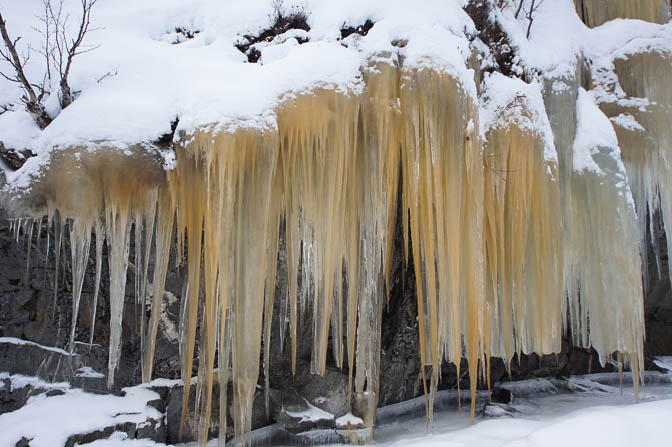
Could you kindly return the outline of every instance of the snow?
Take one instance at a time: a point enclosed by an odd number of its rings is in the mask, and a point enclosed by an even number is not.
[[[94,378],[104,378],[105,376],[104,374],[94,371],[91,367],[87,366],[79,368],[75,373],[76,378],[77,377]]]
[[[17,85],[0,78],[0,104],[14,104],[14,108],[0,115],[0,139],[8,148],[29,149],[38,154],[17,173],[8,173],[8,182],[16,189],[27,189],[50,160],[53,149],[73,146],[125,148],[138,143],[153,141],[169,131],[171,122],[179,118],[177,135],[188,135],[198,128],[212,124],[214,132],[245,127],[272,129],[275,125],[275,109],[287,98],[319,88],[328,88],[355,95],[362,90],[361,69],[373,60],[397,63],[402,60],[405,68],[431,68],[455,76],[473,99],[476,94],[472,71],[465,64],[479,40],[469,41],[476,34],[475,27],[462,8],[465,0],[422,0],[411,4],[402,0],[346,0],[332,3],[318,0],[284,0],[284,13],[305,12],[311,31],[294,30],[258,45],[262,54],[259,63],[251,64],[235,46],[245,35],[254,34],[269,26],[274,12],[273,0],[255,0],[231,3],[208,0],[149,0],[142,2],[123,0],[95,4],[92,17],[95,29],[88,34],[85,44],[99,48],[76,57],[70,78],[71,88],[78,93],[77,100],[41,132],[18,103],[21,91]],[[556,92],[567,86],[558,80],[574,77],[580,58],[591,61],[598,102],[615,99],[603,86],[617,84],[612,72],[613,60],[639,51],[672,51],[672,23],[661,25],[634,20],[615,20],[590,30],[577,16],[572,0],[544,1],[535,13],[529,40],[526,35],[528,22],[523,13],[515,20],[513,5],[495,13],[516,51],[516,72],[530,83],[490,79],[490,93],[502,87],[501,96],[522,91],[534,110],[543,110],[541,77],[557,80],[551,85]],[[0,0],[0,6],[12,35],[21,36],[20,52],[33,48],[31,61],[26,68],[29,79],[42,79],[45,65],[35,50],[41,46],[40,34],[32,28],[39,25],[41,0]],[[353,35],[340,42],[341,27],[362,25],[367,19],[376,23],[366,36]],[[538,114],[529,123],[551,141],[546,118]],[[66,10],[73,18],[78,16],[79,1],[65,0]],[[54,93],[45,103],[52,115],[60,110]],[[630,129],[639,124],[624,116],[613,121]],[[546,156],[550,161],[556,157],[551,144],[547,144]],[[492,116],[481,117],[482,128],[492,124]],[[187,39],[177,28],[194,33],[193,39]],[[166,158],[165,168],[169,169],[175,164]],[[300,46],[296,37],[310,40]]]
[[[424,415],[398,416],[386,419],[377,426],[374,436],[375,444],[386,447],[421,445],[425,446],[484,447],[496,446],[519,447],[557,447],[592,445],[628,446],[637,445],[667,445],[669,441],[668,422],[672,414],[672,374],[647,372],[647,387],[641,394],[641,404],[635,401],[629,373],[624,374],[625,387],[622,394],[618,387],[618,373],[572,376],[567,382],[575,387],[556,387],[552,380],[544,379],[498,384],[513,391],[514,397],[512,404],[487,405],[475,424],[471,425],[469,412],[457,412],[457,404],[453,402],[450,409],[436,410],[430,434],[427,430]],[[31,397],[26,407],[0,416],[0,447],[11,446],[22,437],[32,438],[31,447],[62,445],[71,434],[90,432],[126,422],[141,424],[149,419],[160,420],[163,415],[146,403],[159,397],[145,386],[125,388],[123,396],[90,394],[63,384],[44,384],[42,388],[58,386],[66,394],[48,397],[43,394]],[[108,438],[81,445],[88,447],[161,447],[165,445],[149,440],[128,439],[126,433],[116,432]],[[288,414],[306,421],[333,419],[332,415],[309,404],[309,411]],[[29,382],[36,385],[41,379],[0,373],[0,380],[9,378],[16,384]],[[361,419],[349,413],[335,420],[337,426],[357,425],[362,423]],[[538,393],[542,388],[559,390],[550,394]],[[655,361],[667,365],[670,358],[660,357]],[[151,385],[160,386],[161,381],[153,381]],[[574,392],[564,392],[560,389],[568,389]]]
[[[544,142],[544,160],[557,162],[557,157],[552,130],[547,116],[541,91],[541,85],[536,81],[526,83],[520,79],[507,77],[497,72],[485,76],[483,82],[483,91],[479,108],[480,120],[480,132],[481,138],[486,139],[488,130],[513,124],[533,134],[540,134]]]
[[[503,11],[497,13],[497,17],[520,58],[520,65],[524,71],[541,73],[545,78],[554,78],[567,77],[573,75],[576,65],[577,57],[586,41],[585,39],[590,31],[581,21],[576,13],[573,0],[554,0],[543,2],[535,13],[529,40],[526,35],[529,22],[522,13],[515,19],[515,6],[511,5]]]
[[[77,145],[104,145],[123,148],[144,141],[154,141],[170,130],[170,123],[179,116],[178,132],[192,133],[198,127],[216,123],[218,130],[246,127],[271,128],[275,125],[274,110],[287,95],[308,92],[316,88],[329,88],[355,94],[362,89],[360,68],[371,58],[400,53],[408,67],[438,66],[453,75],[474,77],[463,62],[470,56],[469,42],[464,32],[473,32],[473,25],[462,9],[460,0],[424,0],[409,8],[405,1],[350,0],[341,2],[305,1],[284,1],[285,12],[304,11],[311,26],[308,43],[299,46],[294,39],[280,39],[263,48],[262,63],[252,64],[235,46],[243,35],[256,33],[269,25],[273,11],[273,0],[254,0],[232,4],[213,0],[150,0],[142,2],[121,0],[96,4],[92,13],[93,30],[87,36],[86,44],[99,47],[75,58],[70,79],[72,91],[80,92],[75,102],[61,113],[44,131],[39,131],[18,102],[21,93],[17,86],[0,80],[0,104],[15,103],[14,109],[0,115],[0,139],[10,147],[30,149],[40,156],[22,169],[36,175],[49,161],[48,153],[56,148]],[[20,51],[41,47],[40,35],[30,28],[37,25],[42,0],[0,0],[0,6],[12,35],[22,35]],[[362,25],[368,18],[377,22],[369,34],[346,48],[339,40],[341,27]],[[33,49],[33,60],[27,70],[30,79],[41,79],[44,65]],[[22,172],[7,179],[16,186],[28,187],[33,177]],[[177,39],[176,27],[198,32],[192,40]],[[79,1],[66,0],[66,10],[73,18],[78,16]],[[57,98],[52,93],[47,110],[58,112]],[[394,40],[408,42],[404,48],[393,47]],[[462,82],[473,91],[473,82]]]
[[[33,346],[41,349],[46,350],[67,356],[71,356],[68,352],[62,349],[43,345],[30,341],[12,337],[0,337],[0,343],[8,343],[12,344],[21,345]],[[72,355],[77,355],[76,353]]]
[[[435,413],[435,420],[429,435],[426,431],[424,418],[403,418],[379,427],[374,434],[375,444],[388,447],[420,445],[424,446],[477,447],[503,446],[512,447],[554,447],[602,445],[617,446],[648,445],[669,445],[669,419],[672,415],[672,387],[647,386],[642,403],[634,403],[633,388],[626,388],[623,395],[615,388],[577,393],[527,397],[515,399],[513,407],[516,411],[504,415],[505,407],[501,406],[500,411],[490,409],[497,418],[480,416],[475,425],[471,425],[468,412],[446,411]]]
[[[13,447],[23,436],[30,440],[31,447],[51,447],[65,444],[69,436],[75,434],[86,433],[129,422],[139,424],[151,419],[159,420],[164,417],[159,411],[152,407],[147,406],[147,402],[160,398],[157,393],[142,387],[123,388],[124,396],[92,394],[81,390],[63,387],[64,394],[55,396],[37,395],[30,398],[25,406],[15,411],[0,415],[0,447]]]
[[[611,160],[607,165],[615,166],[615,170],[611,173],[615,187],[625,196],[628,204],[634,210],[635,206],[625,167],[622,160],[618,139],[611,120],[600,110],[592,94],[580,87],[577,102],[577,128],[573,148],[573,170],[578,173],[592,173],[605,177],[609,175],[598,165],[598,159],[605,166],[604,158]]]
[[[3,381],[7,379],[10,381],[10,391],[12,391],[30,386],[37,389],[57,390],[66,391],[70,388],[70,384],[66,382],[46,382],[38,377],[19,375],[21,374],[10,374],[6,372],[2,372],[0,375],[0,381]]]
[[[364,423],[362,419],[358,417],[353,415],[353,414],[349,412],[344,415],[336,419],[335,423],[337,427],[353,426],[362,425]]]
[[[577,172],[590,171],[601,175],[605,175],[592,157],[599,153],[599,148],[610,148],[612,157],[620,162],[621,159],[617,136],[609,119],[598,107],[589,93],[580,87],[577,103],[577,130],[573,150],[573,169]]]
[[[672,356],[661,356],[655,358],[654,362],[657,366],[671,373],[672,373]]]
[[[664,446],[669,444],[669,433],[667,429],[672,412],[672,386],[649,384],[641,395],[642,403],[635,403],[633,389],[627,386],[622,394],[617,387],[604,386],[595,380],[607,378],[602,375],[571,377],[570,382],[583,385],[585,391],[542,396],[533,394],[515,398],[513,404],[501,405],[488,405],[484,415],[478,416],[476,424],[471,425],[469,412],[458,412],[456,408],[436,412],[431,432],[427,433],[425,416],[400,416],[378,425],[374,434],[374,443],[382,447],[421,446],[464,447],[555,447],[601,445],[617,446],[654,445]],[[107,439],[83,445],[87,447],[160,447],[164,445],[146,440],[132,440],[122,433],[115,433]],[[346,415],[354,424],[357,418]],[[535,381],[525,381],[531,387]],[[518,388],[523,389],[526,385],[521,384]],[[335,422],[341,426],[340,418]]]
[[[326,420],[334,420],[334,415],[319,408],[314,406],[304,399],[307,409],[303,411],[294,411],[284,410],[287,415],[293,418],[300,419],[299,423],[304,422],[316,422]]]
[[[619,126],[626,130],[632,131],[645,132],[644,127],[631,115],[622,113],[610,118],[611,122],[615,125]]]
[[[529,39],[525,36],[529,22],[522,13],[516,20],[514,16],[515,9],[512,5],[497,13],[497,17],[516,50],[522,70],[533,76],[537,73],[548,79],[575,76],[578,59],[582,57],[595,63],[602,59],[607,62],[613,59],[644,51],[670,51],[672,47],[672,23],[662,25],[629,19],[615,19],[593,29],[588,28],[577,16],[573,0],[555,0],[543,2],[535,13]]]

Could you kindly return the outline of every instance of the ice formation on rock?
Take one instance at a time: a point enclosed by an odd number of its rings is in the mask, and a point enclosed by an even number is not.
[[[625,18],[638,19],[658,23],[666,23],[670,18],[670,5],[668,0],[574,0],[577,11],[587,25],[591,27],[598,26],[610,20],[618,18]]]
[[[274,111],[275,123],[264,128],[214,123],[176,137],[175,166],[166,172],[154,148],[140,145],[124,151],[103,143],[53,150],[49,167],[22,200],[33,213],[15,228],[30,232],[43,213],[54,232],[57,273],[65,234],[69,235],[73,278],[73,340],[87,256],[95,233],[96,298],[99,292],[104,240],[109,258],[111,323],[108,382],[112,386],[119,358],[127,272],[132,254],[144,381],[151,380],[155,344],[169,259],[172,251],[187,273],[180,330],[180,349],[184,387],[183,425],[186,418],[194,358],[198,358],[196,406],[200,442],[208,440],[214,385],[233,382],[233,417],[237,441],[249,441],[252,407],[263,353],[267,385],[279,245],[286,244],[287,268],[286,312],[291,346],[292,369],[295,373],[299,322],[312,322],[312,351],[311,372],[324,375],[330,336],[335,364],[349,369],[351,401],[357,401],[369,440],[376,415],[380,353],[380,325],[389,279],[395,225],[403,227],[403,256],[415,264],[421,367],[429,421],[444,359],[458,365],[466,357],[472,396],[480,379],[488,383],[491,356],[511,361],[516,354],[559,352],[563,331],[570,331],[576,344],[597,349],[603,362],[615,354],[620,365],[629,364],[635,377],[641,375],[643,331],[640,243],[646,236],[646,213],[672,217],[671,146],[672,89],[667,76],[672,66],[668,52],[642,49],[612,54],[608,64],[578,62],[577,75],[529,82],[495,73],[484,75],[479,98],[473,72],[425,57],[410,63],[397,55],[379,54],[360,69],[361,84],[348,89],[323,86],[286,96]],[[663,21],[668,17],[655,1],[642,2],[636,11],[623,2],[581,1],[582,15],[591,27],[620,15]],[[607,93],[597,98],[579,87],[591,63],[591,86]],[[220,433],[226,432],[227,387],[220,391]]]

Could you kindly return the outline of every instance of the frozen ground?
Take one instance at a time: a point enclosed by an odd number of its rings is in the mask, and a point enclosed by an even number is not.
[[[401,419],[378,427],[375,434],[376,444],[388,446],[410,446],[479,447],[502,446],[518,447],[547,446],[570,447],[603,445],[614,446],[657,446],[669,445],[672,438],[669,428],[669,422],[672,417],[672,385],[655,385],[648,387],[641,397],[640,403],[635,403],[632,388],[626,387],[622,395],[617,387],[604,387],[600,390],[578,393],[549,395],[537,397],[514,399],[514,408],[520,412],[514,417],[489,418],[479,417],[475,425],[470,424],[469,412],[444,411],[436,413],[431,434],[427,434],[424,418]]]
[[[437,411],[431,430],[428,434],[424,415],[393,417],[398,408],[388,411],[383,422],[376,428],[374,445],[378,446],[511,447],[555,446],[570,447],[605,445],[612,447],[641,445],[646,446],[667,446],[672,438],[668,422],[672,420],[672,374],[650,373],[653,379],[643,392],[639,403],[635,403],[633,388],[627,385],[621,394],[615,374],[605,374],[573,378],[568,386],[580,391],[570,393],[556,392],[551,382],[543,379],[516,385],[514,392],[525,394],[529,391],[536,393],[526,397],[514,397],[513,405],[506,408],[512,416],[498,406],[488,414],[503,414],[503,417],[495,418],[478,415],[475,425],[471,424],[468,410],[458,412],[456,408]],[[30,445],[60,446],[69,435],[114,425],[122,420],[137,421],[160,418],[154,409],[145,405],[156,395],[143,387],[127,388],[125,396],[102,396],[71,389],[65,384],[54,384],[62,387],[66,394],[48,397],[44,395],[32,397],[28,405],[14,412],[0,415],[0,447],[13,447],[20,437],[34,438]],[[110,438],[89,443],[86,447],[160,447],[164,445],[146,440],[130,440],[122,433],[115,433]],[[27,378],[12,376],[12,387],[24,386]],[[402,404],[407,411],[418,414],[415,402]],[[661,365],[669,365],[670,359],[660,359]],[[214,440],[207,445],[216,446],[218,441]],[[196,444],[185,444],[184,447],[192,447]]]

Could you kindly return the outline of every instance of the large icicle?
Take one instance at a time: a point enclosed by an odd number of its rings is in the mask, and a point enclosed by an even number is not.
[[[92,229],[90,223],[81,221],[83,220],[76,218],[69,223],[70,231],[72,270],[72,324],[69,343],[69,351],[71,355],[74,350],[75,335],[80,302],[83,284],[89,257],[90,241]]]
[[[440,368],[443,357],[460,367],[463,339],[468,360],[472,394],[476,390],[478,363],[482,350],[481,335],[483,299],[483,283],[482,200],[483,170],[478,134],[478,118],[475,100],[469,93],[469,89],[448,75],[428,69],[404,72],[401,93],[401,103],[404,132],[401,141],[404,208],[410,217],[410,231],[413,251],[417,289],[423,383],[427,391],[425,365],[431,366],[431,386],[428,405],[428,414],[431,421],[434,394],[438,383]],[[474,414],[475,399],[472,399],[472,418]]]
[[[608,119],[595,104],[590,94],[580,89],[577,106],[577,131],[574,150],[571,190],[573,201],[569,232],[570,262],[572,273],[568,287],[570,324],[576,345],[596,348],[603,365],[608,356],[616,352],[624,354],[626,362],[630,362],[635,378],[643,364],[643,297],[636,213],[616,135]],[[635,390],[637,394],[639,381],[634,379]]]
[[[640,228],[640,239],[643,244],[647,243],[647,213],[651,223],[656,212],[660,211],[667,235],[672,235],[672,152],[672,86],[669,81],[672,71],[672,53],[654,50],[625,55],[616,59],[614,63],[619,85],[626,96],[612,102],[606,102],[599,105],[614,122],[636,205]],[[672,254],[672,237],[667,237],[667,252]],[[652,240],[656,255],[660,257],[657,240]],[[642,253],[646,253],[644,245]]]
[[[539,90],[521,81],[494,74],[485,79],[482,133],[485,139],[485,199],[488,299],[490,325],[489,354],[511,360],[514,354],[559,352],[561,343],[563,283],[561,237],[562,206],[548,206],[554,203],[559,204],[560,194],[557,157]]]

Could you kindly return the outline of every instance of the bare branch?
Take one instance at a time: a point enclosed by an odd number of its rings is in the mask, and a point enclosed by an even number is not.
[[[99,83],[100,84],[104,79],[108,77],[112,77],[118,75],[118,67],[117,69],[116,67],[114,72],[111,72],[111,71],[104,74],[104,75],[97,79],[97,83]]]
[[[44,109],[33,88],[33,84],[29,82],[24,72],[24,66],[28,61],[30,56],[30,52],[21,59],[16,49],[16,44],[20,41],[20,36],[13,40],[10,37],[6,27],[6,22],[0,13],[0,30],[6,51],[1,51],[0,54],[4,60],[10,64],[16,74],[13,79],[2,72],[3,77],[11,81],[20,83],[25,93],[23,100],[26,106],[26,109],[40,128],[43,129],[51,122],[51,119]]]
[[[528,25],[526,37],[529,39],[532,25],[534,18],[534,14],[538,9],[544,2],[544,0],[531,0],[531,4],[529,9],[526,13],[526,17],[529,23]]]
[[[2,55],[12,66],[16,73],[16,78],[22,83],[24,88],[32,101],[36,101],[37,98],[23,71],[23,64],[16,50],[16,44],[20,39],[20,37],[12,41],[9,36],[6,27],[6,23],[0,12],[0,30],[6,48],[8,53]]]
[[[12,78],[8,76],[2,72],[0,72],[0,76],[1,76],[5,79],[9,81],[17,83],[21,83],[21,81],[20,80],[16,78]]]
[[[60,95],[61,107],[65,108],[71,104],[73,100],[73,95],[68,80],[73,60],[77,55],[92,51],[99,47],[97,46],[86,48],[82,45],[86,35],[89,32],[91,11],[97,0],[81,0],[81,16],[77,32],[74,38],[68,38],[67,33],[67,27],[68,15],[63,16],[63,5],[62,0],[59,0],[58,8],[54,9],[50,0],[44,0],[46,9],[48,13],[52,28],[55,35],[53,56],[54,64],[58,70],[60,78]]]

